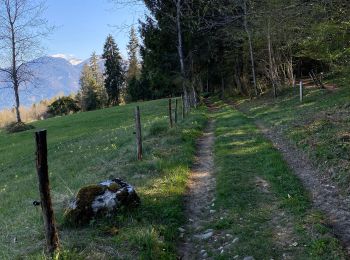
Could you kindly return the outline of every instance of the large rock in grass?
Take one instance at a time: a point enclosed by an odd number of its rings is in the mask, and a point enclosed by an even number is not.
[[[133,208],[139,206],[140,200],[133,186],[119,179],[115,179],[98,183],[100,184],[86,186],[80,189],[75,199],[71,202],[66,210],[64,215],[66,223],[73,225],[82,225],[87,224],[94,218],[102,216],[110,216],[117,213],[122,207]]]

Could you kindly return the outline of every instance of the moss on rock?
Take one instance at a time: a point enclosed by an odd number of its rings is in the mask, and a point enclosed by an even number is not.
[[[64,214],[65,223],[75,226],[87,225],[93,218],[100,216],[107,216],[116,213],[118,208],[123,206],[128,207],[134,207],[140,205],[140,200],[132,186],[119,179],[115,179],[113,180],[105,181],[99,184],[90,185],[80,189],[75,199],[69,205]]]
[[[90,185],[80,189],[77,195],[75,200],[71,202],[71,204],[66,210],[64,216],[66,222],[70,224],[76,225],[80,225],[87,224],[93,217],[94,213],[92,208],[92,204],[96,197],[102,195],[105,191],[107,187],[100,185]]]
[[[108,186],[108,190],[113,191],[111,192],[116,192],[118,189],[122,188],[120,185],[114,182],[112,183]]]

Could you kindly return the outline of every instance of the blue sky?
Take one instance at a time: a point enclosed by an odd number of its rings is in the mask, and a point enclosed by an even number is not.
[[[140,5],[124,7],[113,4],[111,0],[47,0],[47,9],[45,15],[50,24],[56,27],[45,44],[47,55],[58,54],[74,55],[76,58],[87,59],[94,50],[98,54],[102,53],[104,42],[108,34],[112,34],[114,37],[123,55],[126,56],[126,47],[128,40],[128,29],[126,25],[137,24],[138,19],[144,17],[144,7]]]

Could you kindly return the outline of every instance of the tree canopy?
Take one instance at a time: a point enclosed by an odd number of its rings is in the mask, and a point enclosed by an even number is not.
[[[160,1],[143,0],[150,13],[140,25],[141,36],[143,43],[141,48],[142,64],[142,77],[146,80],[154,97],[178,94],[185,91],[195,99],[198,94],[205,92],[233,93],[254,96],[272,89],[276,97],[279,90],[291,84],[298,77],[307,76],[310,71],[321,72],[319,64],[324,64],[321,69],[342,67],[349,62],[349,25],[348,16],[350,4],[344,1],[268,0],[205,1],[201,0],[190,1],[186,0]],[[305,60],[313,61],[308,68],[304,68]]]

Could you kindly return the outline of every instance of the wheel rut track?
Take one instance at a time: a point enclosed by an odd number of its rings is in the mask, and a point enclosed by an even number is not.
[[[290,168],[299,178],[302,182],[305,188],[310,194],[313,207],[322,211],[327,216],[330,226],[332,227],[334,236],[340,240],[344,247],[347,253],[348,259],[350,259],[350,196],[343,196],[335,183],[325,174],[322,177],[322,174],[303,151],[302,151],[294,144],[283,136],[283,134],[277,129],[272,127],[268,127],[265,123],[259,120],[255,120],[255,123],[265,137],[271,141],[274,147],[280,151],[284,159],[288,164]],[[243,113],[249,117],[249,115],[235,106],[235,105],[227,101],[227,104]]]

